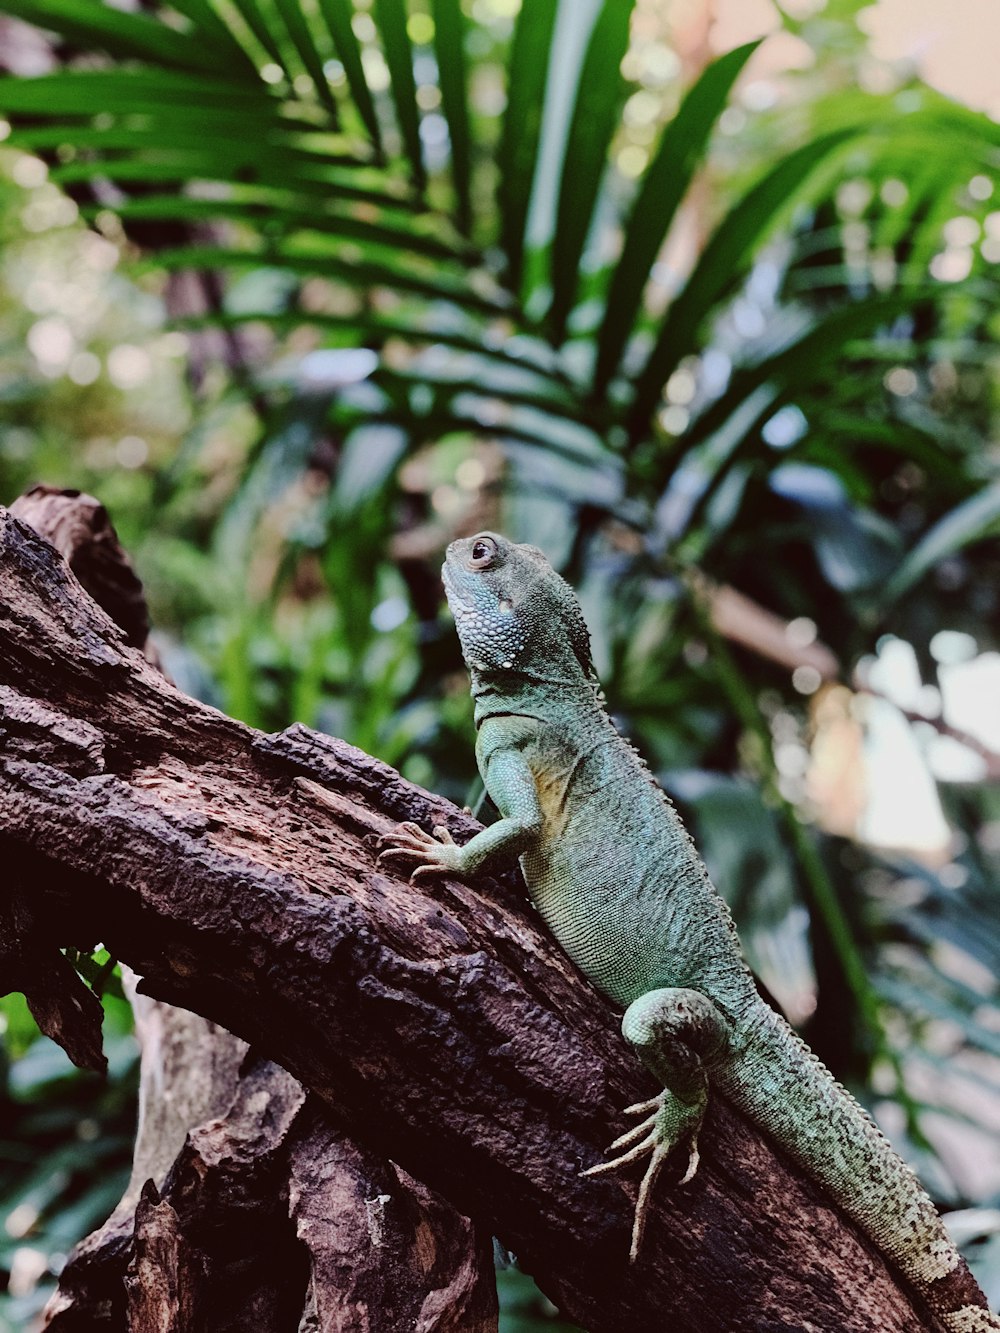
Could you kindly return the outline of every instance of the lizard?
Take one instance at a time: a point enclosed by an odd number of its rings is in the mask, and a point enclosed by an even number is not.
[[[596,988],[623,1010],[622,1033],[662,1090],[650,1100],[625,1109],[639,1120],[607,1149],[619,1155],[582,1173],[596,1176],[646,1162],[634,1214],[630,1259],[638,1257],[654,1184],[663,1165],[675,1150],[688,1153],[682,1184],[692,1180],[699,1163],[698,1138],[712,1087],[743,1112],[814,1179],[920,1293],[950,1333],[977,1333],[1000,1329],[926,1192],[871,1119],[790,1027],[761,997],[741,953],[734,923],[670,800],[610,716],[592,660],[588,628],[573,590],[538,549],[485,532],[450,544],[441,574],[475,697],[476,762],[500,818],[459,847],[442,825],[429,833],[409,821],[382,838],[379,859],[412,863],[412,877],[441,874],[467,878],[495,856],[519,857],[530,899],[564,950]]]

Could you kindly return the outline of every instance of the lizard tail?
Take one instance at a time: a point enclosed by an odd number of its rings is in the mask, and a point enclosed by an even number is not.
[[[921,1295],[949,1333],[984,1333],[1000,1329],[1000,1319],[989,1311],[985,1297],[948,1234],[930,1198],[865,1111],[779,1016],[766,1009],[737,1058],[714,1071],[713,1082],[829,1193],[833,1200],[875,1243]]]

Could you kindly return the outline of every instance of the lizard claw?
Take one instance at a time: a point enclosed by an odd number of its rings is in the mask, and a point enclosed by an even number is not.
[[[452,873],[447,866],[433,864],[417,865],[410,873],[408,883],[415,884],[422,878],[429,878],[435,875],[444,875]]]
[[[644,1119],[614,1140],[606,1152],[620,1154],[609,1161],[598,1164],[580,1173],[586,1176],[599,1176],[612,1173],[648,1157],[649,1161],[642,1180],[635,1209],[629,1261],[635,1262],[641,1246],[653,1185],[662,1167],[676,1146],[685,1136],[689,1136],[689,1156],[686,1171],[679,1184],[687,1184],[695,1176],[699,1163],[697,1138],[702,1109],[693,1111],[677,1100],[672,1092],[665,1089],[656,1097],[626,1108],[626,1113],[642,1115]]]
[[[685,1174],[678,1183],[680,1185],[685,1185],[691,1181],[697,1172],[700,1161],[700,1155],[697,1144],[697,1132],[692,1135],[689,1145],[689,1161]]]
[[[380,837],[377,844],[380,850],[376,859],[376,866],[387,860],[395,858],[419,860],[433,843],[434,839],[413,822],[403,822],[389,833]]]
[[[376,869],[393,860],[413,863],[413,868],[409,877],[411,883],[433,874],[455,874],[457,867],[452,861],[459,851],[451,835],[444,826],[436,826],[431,835],[415,823],[408,821],[398,825],[395,829],[379,838],[378,843],[380,850],[376,858]]]

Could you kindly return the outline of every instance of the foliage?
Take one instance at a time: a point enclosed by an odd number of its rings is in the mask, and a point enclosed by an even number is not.
[[[363,0],[183,0],[126,11],[94,0],[3,0],[0,7],[54,32],[62,65],[48,75],[0,80],[14,144],[40,158],[95,231],[72,230],[75,244],[117,245],[139,277],[124,305],[157,302],[187,335],[194,389],[186,406],[164,352],[155,379],[172,385],[179,449],[162,419],[123,428],[109,468],[88,440],[67,460],[59,402],[101,404],[107,383],[69,391],[58,370],[40,385],[19,369],[12,409],[32,448],[2,467],[8,491],[41,464],[55,481],[90,485],[110,502],[147,583],[175,677],[230,712],[272,729],[297,718],[341,734],[461,801],[474,789],[468,703],[452,634],[439,623],[431,561],[450,532],[489,521],[545,547],[582,590],[610,702],[693,822],[716,879],[734,904],[752,962],[838,1073],[881,1109],[944,1203],[973,1201],[942,1167],[930,1106],[955,1107],[933,1076],[945,1045],[966,1082],[996,1084],[997,973],[995,787],[958,783],[941,791],[957,840],[934,865],[823,832],[805,780],[838,699],[844,725],[858,732],[857,672],[891,635],[912,644],[924,686],[942,685],[932,640],[943,628],[995,647],[1000,499],[995,439],[998,126],[910,80],[879,94],[856,89],[860,40],[849,0],[786,26],[820,55],[820,79],[748,117],[752,43],[705,62],[686,85],[647,57],[631,0],[490,2]],[[834,647],[841,693],[717,628],[711,590],[722,584]]]
[[[105,995],[105,1048],[110,1065],[107,1080],[74,1070],[61,1050],[47,1038],[39,1036],[20,994],[0,998],[0,1020],[6,1040],[0,1050],[0,1188],[5,1226],[0,1234],[0,1269],[9,1276],[9,1291],[0,1301],[0,1331],[7,1333],[26,1328],[40,1309],[48,1286],[39,1282],[79,1238],[102,1223],[123,1194],[130,1172],[138,1066],[129,1006],[120,995]]]

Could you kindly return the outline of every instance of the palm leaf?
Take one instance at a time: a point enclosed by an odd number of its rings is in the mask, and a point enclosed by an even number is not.
[[[645,173],[625,231],[623,250],[613,275],[598,339],[593,391],[595,397],[602,395],[617,367],[640,306],[644,286],[681,201],[702,158],[705,143],[735,81],[760,42],[751,42],[728,53],[707,67],[664,132],[657,151]]]
[[[497,206],[500,219],[500,242],[507,259],[507,283],[516,292],[520,290],[523,272],[526,222],[538,155],[546,79],[557,10],[557,0],[535,0],[521,6],[508,63],[507,102],[498,157],[499,175]]]
[[[206,44],[201,34],[183,33],[142,15],[125,13],[98,0],[5,0],[4,10],[12,15],[52,30],[86,48],[102,50],[115,57],[147,59],[180,69],[210,71],[217,66],[218,52],[213,42]]]
[[[323,57],[317,48],[314,36],[299,0],[273,0],[281,16],[293,44],[311,80],[318,96],[329,114],[332,124],[336,127],[339,123],[339,112],[323,67]]]
[[[287,74],[284,54],[273,33],[257,0],[231,0],[237,11],[244,21],[248,31],[260,46],[262,51]]]
[[[403,265],[343,254],[342,249],[334,243],[328,247],[287,238],[280,246],[257,246],[241,249],[220,246],[196,245],[160,250],[145,266],[173,269],[283,268],[295,274],[328,276],[363,288],[382,287],[415,294],[432,301],[443,301],[487,317],[505,314],[506,305],[500,292],[492,298],[471,290],[462,271],[451,274],[439,267],[429,268],[425,276],[413,262]]]
[[[775,229],[801,195],[804,186],[825,161],[857,136],[858,130],[842,129],[811,141],[783,159],[729,211],[711,239],[682,291],[670,306],[645,365],[637,379],[628,418],[630,437],[634,442],[647,434],[662,388],[680,361],[691,352],[697,335],[710,312],[746,272],[759,242]]]
[[[994,534],[1000,529],[1000,482],[995,482],[970,497],[941,518],[923,537],[896,570],[884,592],[885,603],[892,603],[910,591],[925,574],[938,563],[972,543]]]
[[[0,106],[4,111],[40,117],[71,115],[91,117],[100,113],[118,115],[169,109],[171,115],[195,108],[204,116],[237,112],[257,117],[278,112],[278,101],[263,85],[232,82],[213,76],[154,66],[138,68],[104,69],[72,69],[53,74],[21,78],[7,77],[0,79]]]
[[[374,102],[365,77],[361,56],[360,45],[351,25],[352,7],[349,0],[319,0],[320,12],[326,23],[339,59],[343,67],[350,92],[361,120],[369,135],[379,157],[382,153],[382,139]]]
[[[424,165],[413,66],[413,52],[407,28],[407,18],[404,0],[375,0],[375,10],[390,74],[392,97],[398,123],[415,188],[421,193],[426,185],[426,171]]]
[[[452,177],[456,198],[456,214],[458,225],[463,232],[470,231],[472,216],[471,183],[471,145],[469,115],[467,99],[467,73],[465,53],[466,23],[458,0],[433,0],[434,36],[443,108],[450,136]]]
[[[618,117],[626,86],[617,71],[628,45],[632,0],[605,0],[593,27],[578,78],[575,103],[570,117],[557,204],[556,235],[550,247],[550,270],[552,298],[547,318],[550,337],[556,345],[562,342],[578,290],[580,264],[605,168],[609,146],[618,123]]]
[[[230,28],[222,19],[208,0],[172,0],[172,8],[187,17],[197,32],[199,40],[206,40],[216,47],[226,64],[236,68],[243,66],[248,78],[257,79],[257,71],[254,64],[237,40]]]
[[[218,200],[178,194],[148,195],[125,201],[115,209],[122,219],[211,221],[225,219],[240,223],[255,224],[263,234],[277,230],[299,233],[309,232],[356,241],[366,249],[382,250],[393,255],[403,252],[434,259],[461,261],[461,251],[442,236],[440,230],[429,229],[404,213],[382,209],[380,221],[367,206],[361,216],[339,210],[333,204],[319,205],[291,194],[282,200],[273,189],[235,186],[232,199]],[[100,213],[100,205],[89,205],[81,210],[86,217]]]

